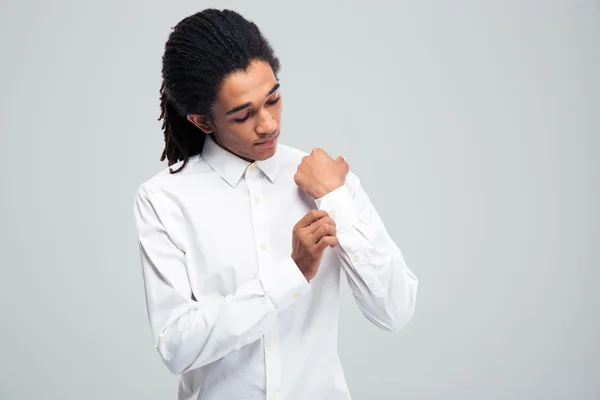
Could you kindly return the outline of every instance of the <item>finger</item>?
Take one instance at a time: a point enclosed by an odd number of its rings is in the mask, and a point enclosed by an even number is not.
[[[328,236],[335,236],[337,232],[336,233],[336,228],[331,225],[327,224],[323,224],[312,236],[311,234],[311,244],[315,244],[319,242],[323,237]]]
[[[296,224],[295,229],[299,229],[304,228],[309,226],[314,222],[323,217],[328,216],[328,213],[325,211],[316,209],[312,209],[314,210],[311,210]]]
[[[309,232],[310,234],[314,234],[321,226],[327,224],[333,226],[334,228],[336,227],[336,223],[329,216],[325,216],[316,221],[311,224],[309,228]]]
[[[332,160],[334,159],[329,155],[329,153],[326,153],[328,152],[322,149],[319,149],[320,152],[328,158]]]
[[[338,245],[339,243],[337,237],[333,236],[323,236],[317,244],[317,249],[320,253],[324,251],[327,247],[332,247],[332,248]]]
[[[311,151],[311,155],[315,156],[320,155],[318,154],[324,155],[332,159],[330,156],[324,149],[320,148],[315,148]]]

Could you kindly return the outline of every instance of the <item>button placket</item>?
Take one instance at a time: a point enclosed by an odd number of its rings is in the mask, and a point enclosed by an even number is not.
[[[265,204],[262,189],[265,180],[260,171],[253,163],[247,170],[246,177],[249,194],[250,205],[255,238],[255,246],[257,255],[259,271],[263,270],[267,266],[273,262],[272,253],[270,248],[267,210]],[[276,325],[263,335],[263,346],[265,358],[266,385],[267,399],[277,399],[278,393],[281,389],[281,359],[277,350],[278,334]]]
[[[278,335],[277,328],[273,326],[264,336],[264,344],[265,364],[267,377],[266,381],[267,399],[271,396],[277,396],[277,394],[281,389],[281,362],[280,353],[278,350]]]
[[[264,206],[262,205],[260,200],[262,196],[261,177],[260,171],[256,168],[255,164],[251,164],[248,168],[245,175],[249,192],[251,213],[255,239],[255,246],[257,250],[258,261],[259,267],[259,271],[264,268],[265,264],[269,261],[266,253],[268,249],[268,245],[267,241],[268,237],[268,231],[266,227],[266,220],[264,212]]]

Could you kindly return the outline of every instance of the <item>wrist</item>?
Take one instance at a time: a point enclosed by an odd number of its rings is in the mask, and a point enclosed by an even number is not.
[[[306,280],[306,281],[310,283],[311,279],[315,276],[310,276],[300,265],[300,263],[298,259],[297,261],[293,254],[292,253],[291,257],[293,261],[296,265]]]
[[[326,184],[316,192],[316,198],[321,198],[339,188],[344,185],[344,184],[343,180],[342,182],[337,182],[329,184]]]

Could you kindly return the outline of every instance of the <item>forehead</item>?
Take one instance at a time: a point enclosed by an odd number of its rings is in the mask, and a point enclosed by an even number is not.
[[[276,78],[269,64],[262,61],[253,61],[246,70],[237,72],[227,77],[224,81],[218,96],[218,103],[226,107],[232,107],[249,102],[259,101],[264,98],[277,82]]]

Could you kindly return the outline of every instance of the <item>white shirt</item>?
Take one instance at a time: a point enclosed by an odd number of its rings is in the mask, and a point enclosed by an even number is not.
[[[209,136],[202,154],[192,157],[183,171],[172,175],[166,169],[140,186],[135,199],[135,209],[149,321],[158,353],[171,372],[180,375],[178,400],[239,400],[243,399],[290,400],[346,400],[350,398],[337,350],[338,305],[340,273],[344,272],[358,306],[367,318],[382,329],[398,331],[410,320],[415,306],[417,279],[407,266],[399,249],[391,239],[356,175],[349,173],[345,185],[317,200],[301,191],[294,182],[294,175],[305,153],[280,143],[275,154],[268,160],[249,163],[218,146]],[[309,284],[291,257],[293,227],[310,209],[326,210],[336,222],[339,245],[325,251],[318,273]]]

